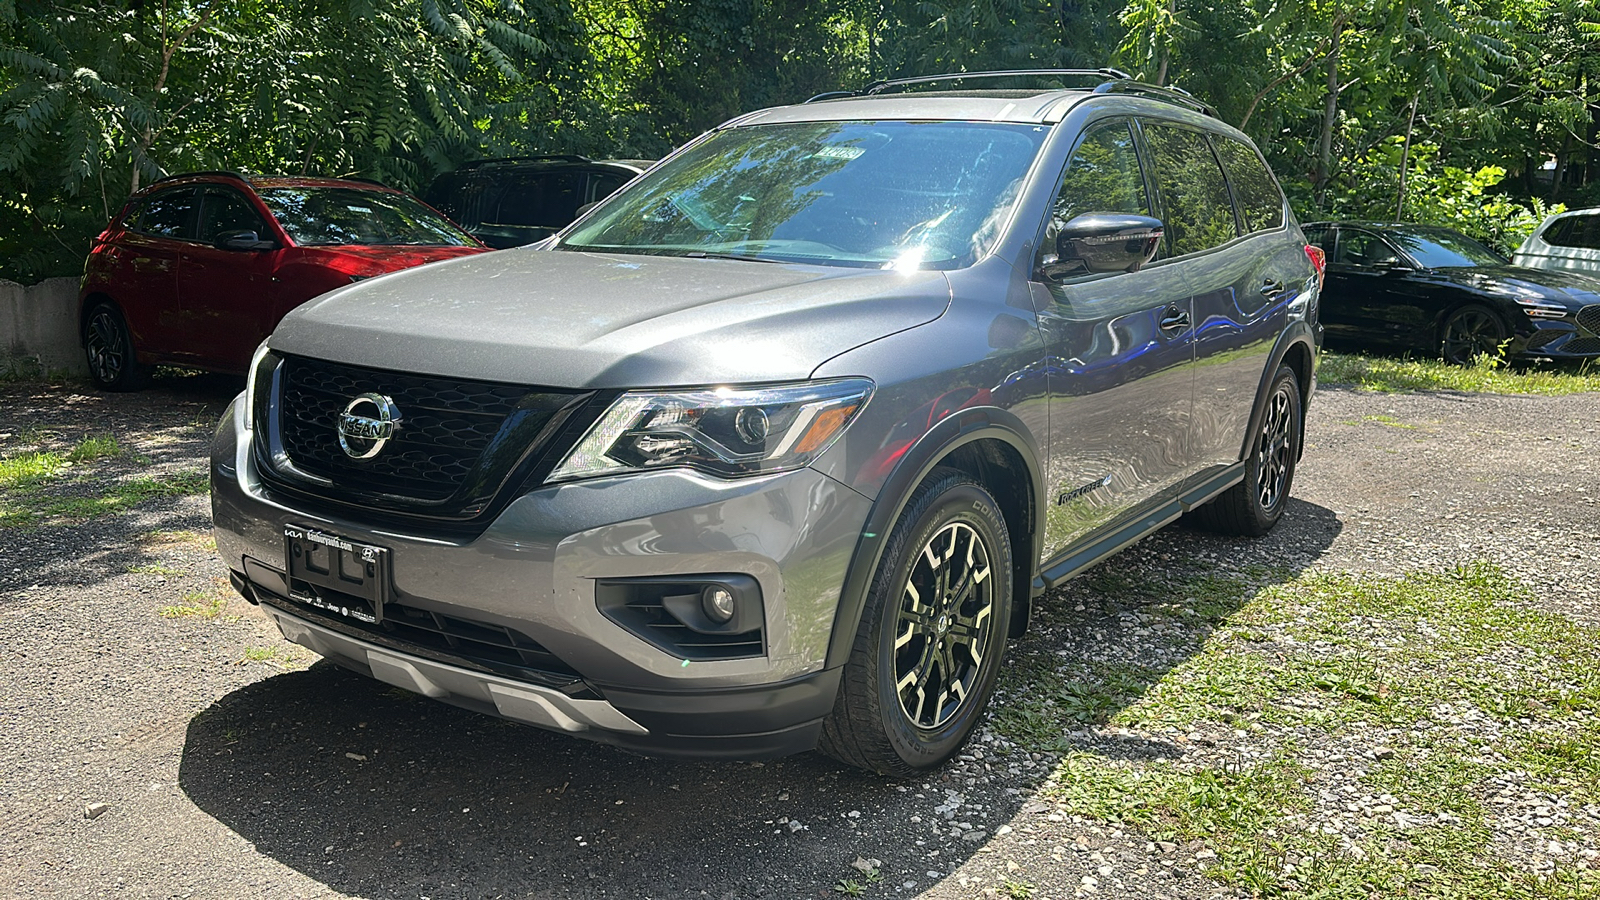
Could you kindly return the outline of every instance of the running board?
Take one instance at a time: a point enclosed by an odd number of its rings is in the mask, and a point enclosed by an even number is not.
[[[1241,482],[1244,476],[1244,462],[1229,465],[1212,477],[1178,497],[1161,505],[1144,515],[1080,547],[1070,548],[1044,565],[1032,584],[1032,596],[1037,597],[1176,520]]]

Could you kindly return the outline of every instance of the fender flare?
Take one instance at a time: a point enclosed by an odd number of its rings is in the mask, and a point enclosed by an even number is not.
[[[878,493],[854,551],[840,595],[824,667],[832,668],[844,665],[850,655],[875,573],[878,569],[887,540],[916,487],[954,451],[982,440],[998,440],[1017,452],[1028,471],[1034,500],[1027,546],[1032,548],[1028,558],[1020,562],[1017,583],[1013,585],[1014,601],[1025,605],[1013,607],[1013,615],[1025,615],[1043,538],[1044,492],[1043,470],[1029,428],[1011,412],[995,407],[966,409],[947,417],[921,436],[903,456]]]
[[[1243,438],[1239,459],[1246,460],[1252,451],[1256,434],[1261,425],[1261,418],[1264,412],[1262,402],[1278,371],[1291,351],[1298,346],[1304,348],[1309,359],[1305,382],[1299,385],[1302,402],[1302,419],[1300,423],[1299,448],[1300,456],[1304,451],[1304,411],[1312,394],[1317,363],[1317,341],[1311,325],[1303,321],[1290,324],[1280,336],[1269,356],[1268,364],[1264,368],[1253,403],[1249,424]]]

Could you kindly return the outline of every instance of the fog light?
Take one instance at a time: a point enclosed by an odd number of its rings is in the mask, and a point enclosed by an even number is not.
[[[717,623],[724,623],[731,620],[735,612],[735,602],[732,593],[725,588],[718,586],[713,586],[706,589],[702,596],[702,604],[704,611],[708,618]]]

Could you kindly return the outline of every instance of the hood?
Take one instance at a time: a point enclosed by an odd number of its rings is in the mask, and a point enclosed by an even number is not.
[[[487,248],[475,246],[462,247],[442,246],[379,245],[337,245],[333,246],[312,246],[298,248],[306,258],[330,262],[339,260],[333,267],[356,275],[371,276],[413,267],[428,263],[488,252]]]
[[[1452,283],[1483,292],[1505,296],[1547,299],[1579,306],[1600,302],[1600,281],[1585,275],[1560,271],[1504,265],[1497,266],[1453,267],[1434,269],[1434,274]]]
[[[573,388],[657,387],[804,379],[825,360],[877,338],[939,318],[949,304],[950,285],[941,271],[908,272],[717,260],[538,250],[524,247],[413,269],[332,291],[293,310],[272,334],[271,347],[280,351],[371,367],[512,383]]]

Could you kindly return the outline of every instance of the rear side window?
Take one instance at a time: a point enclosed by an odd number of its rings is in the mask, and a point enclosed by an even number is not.
[[[625,184],[630,180],[627,176],[609,172],[603,173],[590,173],[589,180],[587,202],[594,202],[605,198]]]
[[[1559,222],[1546,233],[1543,238],[1549,245],[1586,249],[1600,249],[1600,216],[1585,215],[1570,217]]]
[[[1212,142],[1230,178],[1246,233],[1279,228],[1284,224],[1284,199],[1269,170],[1256,152],[1245,144],[1224,136],[1212,135]]]
[[[1237,236],[1234,211],[1224,174],[1206,138],[1198,132],[1153,123],[1145,127],[1154,162],[1156,178],[1164,204],[1165,225],[1172,256],[1180,256],[1203,251],[1223,244]]]
[[[186,239],[192,237],[195,211],[195,190],[191,187],[161,192],[148,197],[131,219],[129,229],[147,235]]]

